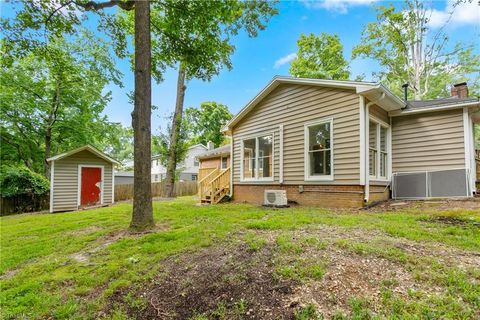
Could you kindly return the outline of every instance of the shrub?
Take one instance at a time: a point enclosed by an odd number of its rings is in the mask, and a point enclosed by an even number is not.
[[[49,190],[49,181],[41,175],[32,171],[25,167],[20,167],[2,166],[0,174],[0,190],[2,197],[6,197],[6,198],[18,196],[24,196],[45,195]]]

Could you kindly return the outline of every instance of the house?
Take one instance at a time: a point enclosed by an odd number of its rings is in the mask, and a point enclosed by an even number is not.
[[[212,148],[196,157],[198,158],[200,171],[203,169],[209,169],[213,168],[226,169],[230,166],[230,150],[231,146],[229,144],[216,148]]]
[[[117,185],[124,185],[133,184],[134,182],[134,175],[133,171],[117,171],[115,172],[114,173],[114,184]]]
[[[473,125],[480,121],[480,104],[478,98],[469,98],[466,82],[452,87],[452,96],[444,99],[405,102],[380,83],[276,77],[229,122],[223,132],[231,137],[232,145],[231,150],[232,160],[229,169],[229,183],[220,186],[216,180],[225,178],[223,173],[210,176],[204,187],[205,194],[223,194],[218,188],[225,188],[234,201],[263,204],[265,190],[285,190],[288,200],[299,204],[332,207],[358,207],[370,202],[387,199],[392,196],[396,198],[470,197],[476,192],[475,182],[476,175]]]
[[[114,202],[114,166],[120,164],[117,161],[90,145],[85,146],[63,153],[47,159],[50,164],[51,171],[50,182],[50,212],[69,211],[78,209],[84,207],[109,204]]]
[[[196,157],[208,150],[207,147],[202,144],[197,144],[188,148],[185,160],[177,165],[177,169],[180,173],[179,180],[188,181],[194,181],[198,180],[199,167],[199,163]],[[166,176],[166,167],[161,164],[160,157],[159,155],[152,157],[151,174],[152,172],[152,182],[160,182],[164,180]]]

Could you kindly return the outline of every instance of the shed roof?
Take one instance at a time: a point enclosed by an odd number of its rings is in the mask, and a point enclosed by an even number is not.
[[[120,163],[116,160],[114,159],[90,145],[87,145],[59,154],[53,157],[48,158],[47,161],[49,162],[59,160],[75,154],[85,150],[90,152],[94,154],[108,162],[119,165]]]
[[[228,144],[208,151],[204,153],[197,156],[198,159],[205,159],[215,157],[217,157],[230,154],[230,148],[231,148],[230,144]]]

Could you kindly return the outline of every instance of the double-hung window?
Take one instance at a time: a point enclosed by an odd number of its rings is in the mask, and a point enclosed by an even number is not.
[[[228,165],[228,158],[226,157],[221,157],[221,169],[227,169]]]
[[[273,135],[270,134],[242,140],[242,153],[243,157],[242,164],[242,180],[264,180],[269,181],[273,180]]]
[[[382,124],[375,121],[369,121],[369,173],[371,178],[374,179],[383,180],[387,179],[388,165],[388,127]]]
[[[333,180],[333,120],[331,119],[321,121],[305,125],[305,180],[316,181],[329,180]]]

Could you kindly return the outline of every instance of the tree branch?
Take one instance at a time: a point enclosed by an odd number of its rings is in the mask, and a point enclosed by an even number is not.
[[[126,1],[118,0],[112,0],[105,2],[89,1],[85,3],[74,2],[78,5],[82,7],[87,11],[97,11],[112,7],[117,6],[124,10],[128,11],[133,9],[134,7],[135,1],[131,0]]]

